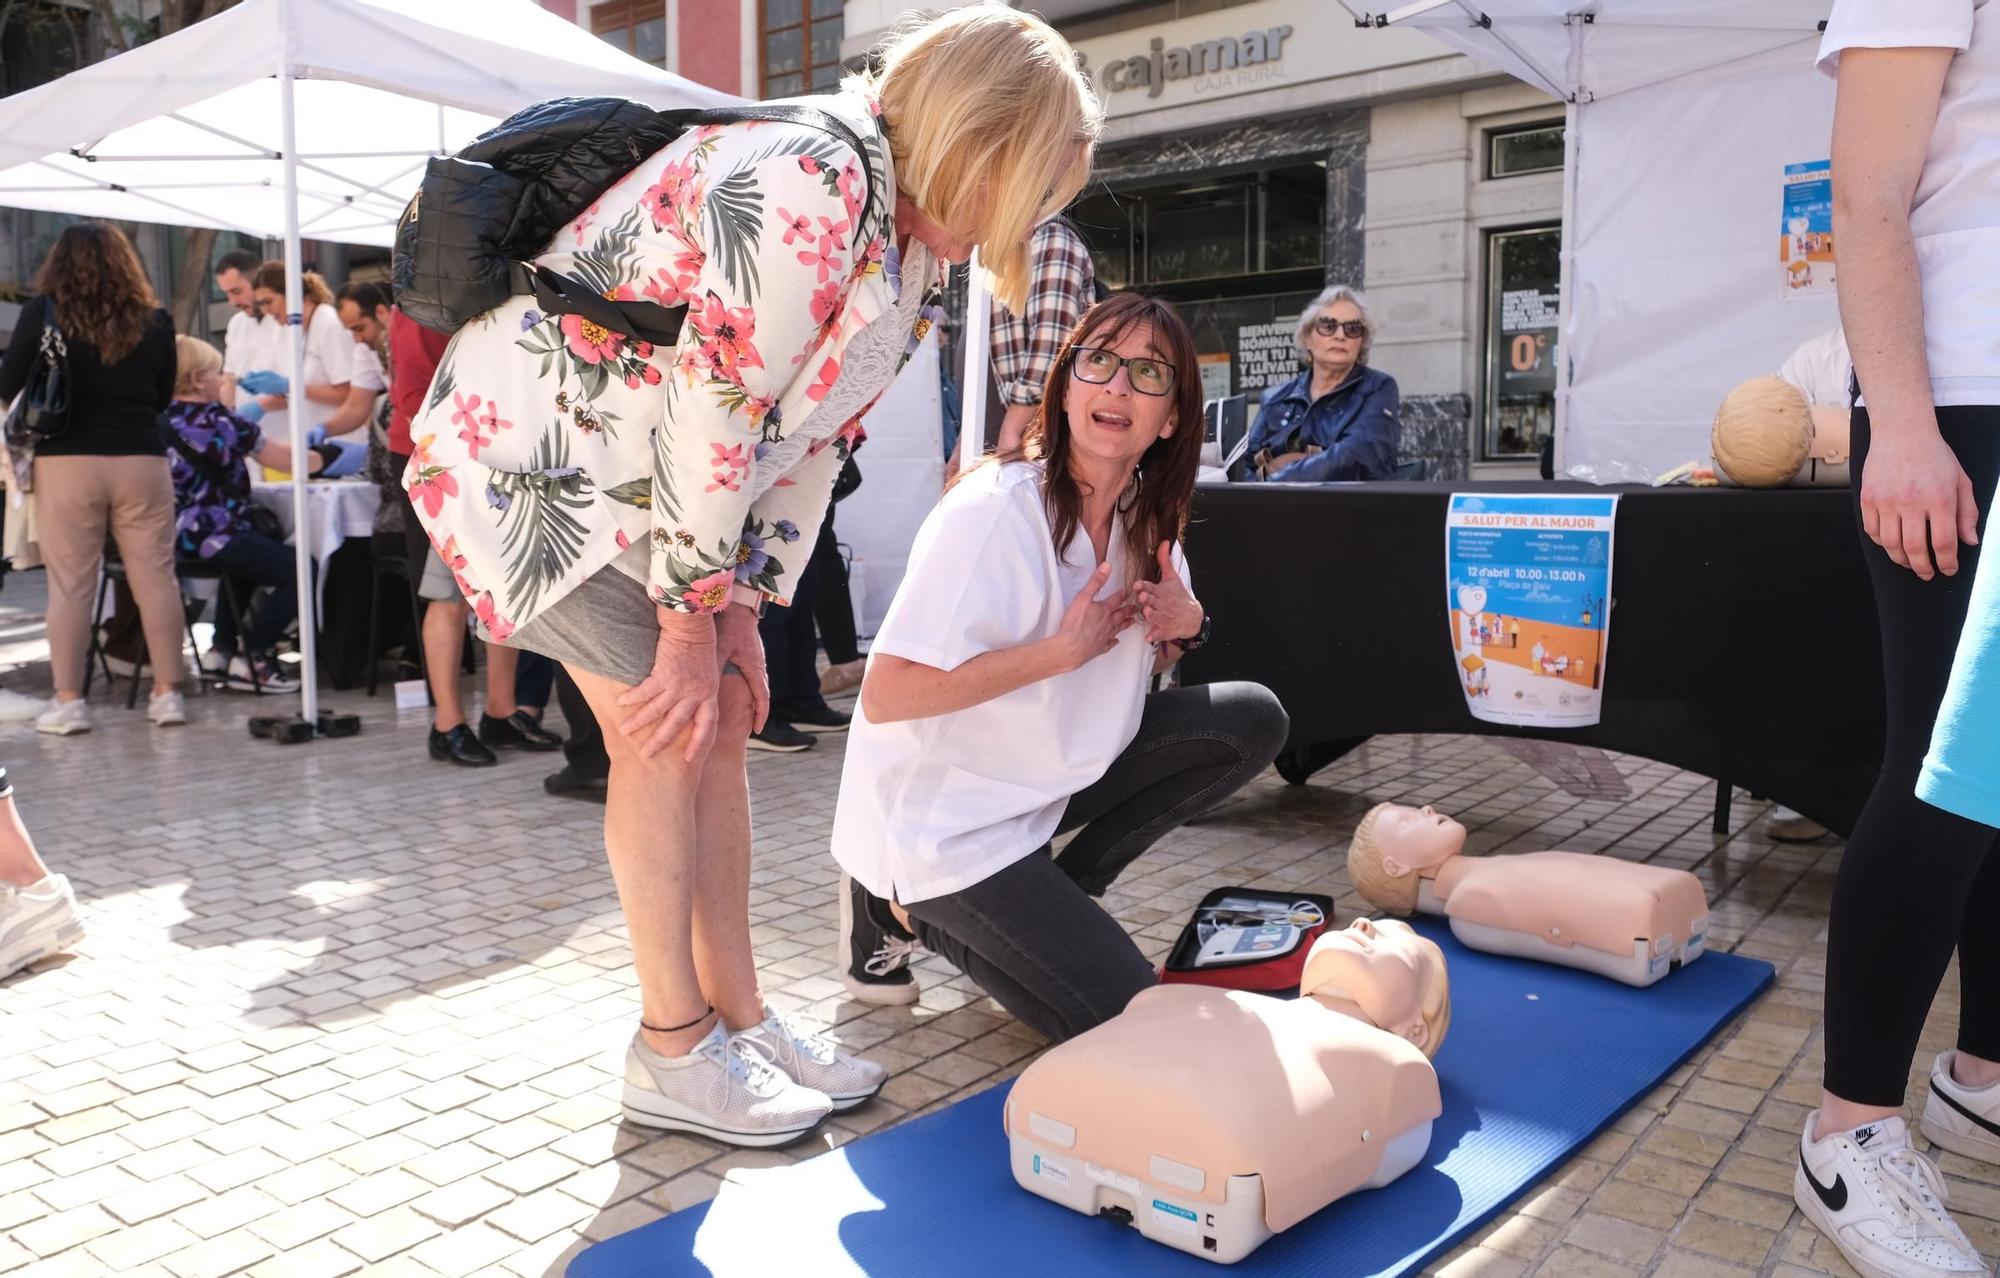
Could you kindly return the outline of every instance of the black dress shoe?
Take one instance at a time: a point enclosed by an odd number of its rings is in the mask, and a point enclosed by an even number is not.
[[[441,732],[434,728],[429,733],[429,752],[432,759],[470,767],[495,766],[498,761],[497,756],[478,739],[468,725],[460,723],[448,732]]]
[[[543,787],[546,793],[552,796],[578,799],[602,804],[606,802],[608,783],[607,778],[582,776],[571,767],[566,766],[559,771],[544,778]]]
[[[523,711],[518,710],[504,719],[482,713],[478,736],[484,744],[494,749],[512,748],[528,752],[550,752],[561,748],[563,741],[561,737],[541,727],[537,720]]]
[[[800,711],[787,710],[786,716],[793,726],[807,733],[822,734],[846,731],[851,723],[851,714],[838,711],[822,703],[818,706]]]

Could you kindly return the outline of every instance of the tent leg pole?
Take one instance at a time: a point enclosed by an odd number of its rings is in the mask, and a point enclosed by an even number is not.
[[[304,327],[302,287],[302,255],[298,203],[298,170],[295,119],[295,82],[288,66],[279,67],[284,190],[286,287],[285,292],[289,389],[288,422],[292,457],[291,480],[294,509],[294,546],[297,577],[301,670],[301,717],[309,724],[317,723],[317,596],[314,580],[310,522],[308,518],[306,432],[304,421]]]
[[[959,442],[960,471],[965,472],[973,468],[985,454],[985,417],[990,358],[990,292],[986,285],[978,254],[975,249],[969,265],[966,316],[963,331],[964,348],[961,423]]]
[[[1562,184],[1561,227],[1559,235],[1558,340],[1553,428],[1554,436],[1554,478],[1561,479],[1569,462],[1568,451],[1571,349],[1571,326],[1574,320],[1574,260],[1577,229],[1575,224],[1578,153],[1581,105],[1573,100],[1566,107],[1564,135],[1564,163]]]

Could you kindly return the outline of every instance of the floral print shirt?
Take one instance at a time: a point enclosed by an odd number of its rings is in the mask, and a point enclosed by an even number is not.
[[[261,427],[238,416],[218,403],[173,400],[164,412],[164,420],[180,441],[167,447],[175,496],[178,553],[207,559],[220,551],[231,537],[249,529],[248,512],[252,504],[250,481],[245,461],[263,445]],[[183,447],[205,458],[211,465],[199,469],[182,452]]]
[[[864,143],[865,157],[829,132],[782,122],[744,122],[697,128],[648,158],[561,232],[537,261],[615,298],[688,308],[678,344],[660,348],[572,315],[546,316],[520,296],[464,326],[451,341],[412,428],[413,453],[403,480],[417,512],[486,630],[502,640],[608,564],[642,579],[656,605],[697,613],[719,612],[739,583],[784,602],[806,564],[859,418],[929,329],[941,276],[920,248],[906,275],[893,241],[894,181],[875,103],[849,91],[805,103],[838,115]]]

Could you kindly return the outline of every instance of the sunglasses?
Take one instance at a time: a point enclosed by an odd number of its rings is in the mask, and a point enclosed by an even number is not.
[[[1176,369],[1170,364],[1152,357],[1122,357],[1108,349],[1078,346],[1071,354],[1071,369],[1074,376],[1085,383],[1106,384],[1112,380],[1121,366],[1128,368],[1128,379],[1133,390],[1151,396],[1166,396],[1174,385]]]
[[[1313,321],[1313,329],[1320,336],[1331,337],[1341,333],[1351,339],[1358,339],[1366,335],[1368,331],[1366,324],[1358,320],[1343,321],[1322,315]]]

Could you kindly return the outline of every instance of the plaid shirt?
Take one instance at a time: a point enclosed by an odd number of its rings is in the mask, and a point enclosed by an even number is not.
[[[1031,281],[1024,314],[1016,317],[997,300],[992,304],[991,347],[994,374],[1002,400],[1007,406],[1040,404],[1048,376],[1062,345],[1094,298],[1094,272],[1086,245],[1064,219],[1057,217],[1040,224],[1030,241]]]

